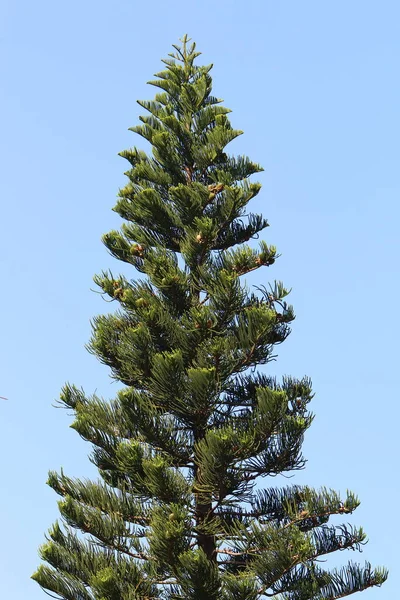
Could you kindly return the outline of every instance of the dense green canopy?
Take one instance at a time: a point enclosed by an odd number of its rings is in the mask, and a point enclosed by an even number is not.
[[[288,292],[281,283],[249,289],[243,277],[251,271],[272,265],[277,257],[276,248],[262,241],[248,245],[268,224],[262,216],[248,212],[248,204],[261,190],[249,177],[263,169],[245,156],[229,156],[225,147],[243,132],[233,129],[221,101],[212,95],[211,66],[197,66],[195,45],[185,36],[151,84],[159,89],[153,101],[138,102],[147,113],[132,131],[144,138],[152,153],[134,148],[120,154],[129,162],[128,183],[121,191],[115,209],[124,220],[121,230],[104,235],[104,242],[112,255],[134,267],[141,275],[134,280],[104,272],[95,278],[103,293],[117,304],[118,311],[94,319],[90,349],[125,387],[109,402],[67,384],[60,401],[75,412],[74,429],[94,446],[91,459],[99,469],[99,481],[72,479],[63,473],[50,473],[49,485],[63,498],[58,502],[63,524],[55,523],[41,552],[44,562],[33,577],[44,589],[66,600],[123,600],[163,598],[173,600],[255,600],[271,596],[280,600],[335,599],[383,583],[387,571],[351,563],[331,571],[319,559],[335,551],[360,548],[365,541],[363,529],[336,523],[334,515],[348,516],[360,503],[350,491],[344,498],[329,489],[314,490],[303,486],[271,487],[268,478],[303,468],[302,437],[313,421],[308,406],[312,396],[310,380],[288,378],[278,383],[266,370],[255,370],[273,359],[275,346],[286,339],[294,313],[285,300]]]

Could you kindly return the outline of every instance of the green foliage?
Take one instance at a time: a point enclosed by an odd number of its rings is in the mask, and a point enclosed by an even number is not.
[[[73,428],[94,447],[90,458],[100,471],[98,481],[73,479],[51,471],[48,482],[60,497],[59,507],[63,525],[55,524],[40,552],[44,563],[32,577],[46,590],[65,600],[218,600],[256,600],[270,596],[279,600],[336,599],[384,582],[387,571],[351,563],[339,570],[321,568],[321,558],[339,550],[360,550],[366,539],[363,529],[331,521],[354,512],[360,501],[350,492],[343,498],[330,489],[315,490],[306,486],[260,487],[262,479],[303,468],[302,443],[313,417],[308,408],[312,395],[310,380],[287,377],[280,382],[255,368],[274,360],[276,347],[286,339],[295,313],[285,300],[289,292],[280,281],[249,290],[243,278],[252,271],[273,265],[278,257],[276,248],[262,240],[247,246],[269,224],[261,215],[249,213],[248,204],[260,192],[260,184],[248,180],[262,168],[245,156],[230,157],[225,147],[242,133],[230,126],[228,111],[212,93],[211,66],[196,66],[197,51],[185,36],[151,84],[159,89],[153,101],[138,102],[147,113],[132,130],[151,146],[151,155],[135,147],[120,154],[129,162],[127,185],[120,190],[115,210],[124,220],[120,230],[105,234],[103,241],[112,256],[133,266],[143,277],[132,281],[105,271],[94,278],[103,295],[119,307],[115,312],[94,318],[89,351],[110,368],[113,377],[125,386],[110,402],[67,384],[62,391],[60,404],[74,412]]]

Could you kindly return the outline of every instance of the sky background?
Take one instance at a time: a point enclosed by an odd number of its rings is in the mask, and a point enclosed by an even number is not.
[[[94,473],[87,457],[90,448],[69,427],[69,414],[52,407],[65,380],[109,398],[117,390],[105,368],[83,348],[89,337],[91,316],[113,309],[91,290],[93,275],[103,269],[123,270],[100,243],[101,234],[121,224],[112,208],[127,165],[116,153],[143,141],[126,130],[137,123],[139,108],[135,100],[152,98],[156,90],[145,84],[161,66],[160,60],[186,31],[197,41],[204,63],[213,62],[214,91],[232,110],[232,124],[246,132],[230,148],[263,164],[262,191],[253,204],[271,223],[263,238],[276,245],[282,256],[272,268],[257,274],[254,284],[280,279],[293,289],[291,297],[297,316],[291,337],[279,349],[279,361],[268,366],[269,373],[312,376],[316,396],[312,407],[317,416],[305,442],[306,469],[290,480],[274,479],[272,484],[304,483],[357,491],[363,503],[349,520],[365,527],[370,540],[359,560],[386,565],[392,573],[384,588],[365,591],[364,600],[393,600],[400,585],[398,564],[399,432],[399,320],[395,307],[399,293],[400,25],[400,4],[395,0],[191,1],[78,0],[62,1],[0,0],[1,229],[0,242],[1,305],[0,394],[9,400],[0,402],[0,511],[2,523],[0,558],[0,597],[18,600],[46,598],[43,591],[29,579],[38,564],[37,548],[57,515],[56,496],[45,484],[48,469],[63,468],[68,475],[80,477]],[[340,553],[339,562],[359,557]]]

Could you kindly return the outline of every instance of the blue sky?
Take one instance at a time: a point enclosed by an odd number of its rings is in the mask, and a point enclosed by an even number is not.
[[[308,466],[291,481],[357,491],[363,502],[350,521],[364,526],[371,540],[359,559],[388,566],[392,573],[385,587],[365,592],[364,599],[393,599],[400,583],[397,566],[399,530],[397,515],[399,397],[398,374],[399,321],[392,304],[399,295],[399,206],[400,4],[394,0],[273,1],[267,0],[138,2],[123,0],[50,1],[4,0],[0,1],[0,100],[2,121],[0,141],[1,179],[1,297],[0,395],[10,398],[0,403],[0,426],[2,544],[0,552],[0,596],[20,600],[45,598],[43,591],[28,578],[38,563],[37,549],[47,528],[57,516],[56,496],[45,484],[48,469],[63,468],[68,475],[83,476],[93,473],[86,456],[90,448],[69,428],[69,415],[52,407],[65,380],[110,398],[116,389],[104,367],[85,351],[92,316],[110,309],[92,289],[92,275],[104,268],[121,269],[100,243],[101,234],[120,225],[112,209],[118,188],[124,184],[124,162],[116,153],[141,141],[126,129],[136,123],[140,109],[134,100],[152,98],[155,89],[145,85],[178,38],[187,31],[197,42],[205,63],[214,62],[214,90],[232,110],[232,124],[246,132],[231,147],[264,165],[263,190],[253,205],[271,221],[264,237],[283,254],[275,266],[262,274],[263,281],[281,279],[293,289],[291,297],[297,316],[290,339],[279,349],[279,360],[267,368],[274,374],[310,375],[314,381],[316,418],[305,443]],[[340,554],[340,562],[358,557]],[[287,485],[283,478],[274,484]]]

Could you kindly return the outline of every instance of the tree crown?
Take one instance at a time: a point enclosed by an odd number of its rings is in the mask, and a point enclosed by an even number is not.
[[[282,382],[255,368],[272,361],[275,346],[285,340],[295,313],[286,302],[288,291],[281,282],[249,289],[242,276],[275,262],[277,249],[261,240],[257,248],[246,244],[268,226],[263,216],[247,212],[248,203],[260,192],[260,185],[248,179],[263,169],[245,156],[230,157],[225,147],[243,132],[233,129],[220,99],[212,95],[211,65],[198,67],[196,46],[186,36],[164,62],[165,67],[150,84],[160,89],[153,100],[138,102],[147,112],[132,130],[150,143],[151,154],[135,148],[120,153],[129,162],[128,183],[120,192],[115,209],[124,220],[120,231],[112,231],[102,238],[111,255],[133,266],[142,276],[135,280],[105,272],[94,278],[104,294],[119,305],[117,312],[95,318],[89,348],[124,386],[110,402],[69,385],[62,390],[61,403],[75,412],[74,429],[93,445],[92,459],[101,477],[93,483],[50,472],[49,484],[62,498],[59,505],[64,527],[56,523],[40,553],[46,562],[33,577],[43,586],[66,600],[122,600],[166,598],[173,600],[254,600],[270,596],[279,600],[334,599],[383,583],[387,571],[350,563],[341,570],[322,569],[318,558],[340,549],[359,549],[366,539],[362,528],[328,524],[332,516],[352,513],[360,502],[350,491],[344,499],[330,489],[314,490],[306,486],[256,488],[259,479],[303,468],[302,441],[313,417],[308,408],[312,395],[310,379],[284,378]]]

